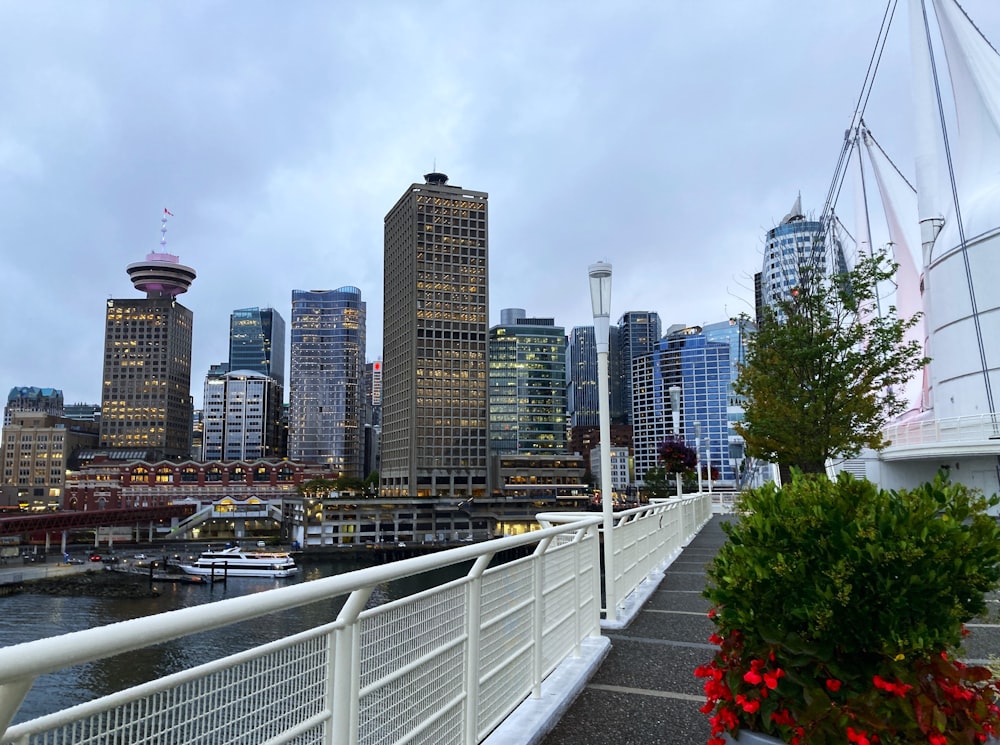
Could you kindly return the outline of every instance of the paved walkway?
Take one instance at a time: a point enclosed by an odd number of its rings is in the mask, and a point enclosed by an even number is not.
[[[710,660],[715,648],[707,640],[714,627],[707,617],[708,601],[700,595],[706,583],[705,568],[726,539],[720,526],[725,517],[715,516],[664,573],[664,579],[626,629],[604,632],[611,642],[611,650],[601,666],[557,725],[541,742],[546,745],[690,745],[706,742],[710,736],[708,718],[698,710],[704,702],[701,680],[694,677],[693,668]]]

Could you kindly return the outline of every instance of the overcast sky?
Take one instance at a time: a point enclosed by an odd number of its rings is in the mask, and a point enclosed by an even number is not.
[[[2,260],[0,391],[23,385],[61,388],[67,402],[100,403],[105,300],[136,296],[124,268],[158,248],[161,211],[171,210],[167,248],[199,274],[182,302],[195,313],[192,391],[198,406],[208,366],[226,359],[229,313],[245,306],[275,307],[289,323],[291,290],[358,286],[368,307],[368,360],[381,356],[383,216],[408,186],[436,167],[456,184],[490,194],[490,324],[498,324],[501,308],[519,307],[567,328],[591,324],[587,264],[604,259],[614,264],[612,322],[628,310],[656,310],[665,324],[709,324],[752,309],[752,274],[760,268],[763,234],[786,214],[800,191],[807,214],[820,213],[886,7],[877,0],[753,0],[566,2],[102,2],[0,1],[0,244]],[[912,175],[906,3],[902,1],[865,121],[906,174]],[[1000,41],[1000,2],[965,0],[966,9],[991,41]]]

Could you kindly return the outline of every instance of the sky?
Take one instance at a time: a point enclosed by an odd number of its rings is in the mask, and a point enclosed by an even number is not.
[[[381,357],[383,217],[409,186],[434,169],[448,174],[451,184],[489,192],[490,325],[499,323],[501,309],[516,307],[566,328],[592,324],[586,267],[599,259],[613,264],[612,322],[629,310],[657,310],[664,325],[713,323],[753,309],[753,275],[761,266],[764,234],[788,212],[799,192],[807,215],[820,215],[886,8],[879,0],[704,0],[433,2],[222,1],[138,3],[0,0],[0,277],[0,391],[22,385],[61,388],[67,403],[100,403],[105,300],[138,296],[124,269],[159,248],[161,215],[170,209],[166,247],[199,275],[181,302],[195,313],[191,392],[198,407],[208,366],[227,360],[229,314],[238,307],[275,307],[289,323],[292,290],[358,286],[367,305],[368,360]],[[913,173],[906,2],[901,1],[864,117],[875,136],[906,174]],[[990,40],[1000,43],[1000,2],[965,0],[963,6]]]

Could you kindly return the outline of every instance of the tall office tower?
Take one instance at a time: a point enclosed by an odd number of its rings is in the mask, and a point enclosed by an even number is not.
[[[572,391],[571,425],[575,427],[599,427],[599,402],[597,372],[597,354],[593,326],[573,327],[570,338],[569,369],[570,386]]]
[[[357,287],[346,286],[335,290],[293,290],[292,297],[289,438],[289,456],[292,460],[325,464],[345,476],[363,478],[363,437],[364,389],[363,385],[366,345],[366,306]]]
[[[233,371],[244,370],[262,374],[274,379],[282,389],[285,384],[285,321],[275,309],[252,307],[233,311],[230,320],[229,368]]]
[[[4,426],[11,424],[13,413],[24,412],[38,412],[58,417],[64,415],[64,398],[61,390],[52,388],[41,388],[33,387],[15,387],[10,390],[4,410]]]
[[[384,334],[383,423],[381,447],[381,487],[383,496],[437,496],[468,497],[487,494],[489,465],[487,434],[488,225],[488,194],[448,185],[445,174],[429,173],[424,184],[412,184],[384,217]]]
[[[731,370],[728,343],[708,341],[699,327],[680,329],[659,342],[655,350],[633,360],[633,410],[635,418],[633,426],[635,472],[637,480],[642,481],[646,472],[657,464],[657,448],[667,438],[678,437],[691,447],[700,446],[701,463],[710,465],[719,472],[720,478],[732,482],[734,475],[729,449],[729,431],[727,408],[731,386]],[[674,409],[669,390],[675,386],[679,388],[678,408]]]
[[[489,334],[489,431],[490,453],[497,455],[522,454],[566,453],[567,417],[566,376],[566,341],[564,328],[555,326],[552,318],[525,318],[523,310],[517,315],[508,315],[505,319],[508,323],[491,328]]]
[[[131,264],[126,268],[135,288],[146,293],[143,299],[111,299],[107,300],[100,433],[101,448],[128,449],[156,459],[188,457],[191,444],[192,401],[190,389],[193,313],[177,301],[177,296],[187,291],[196,276],[194,269],[180,264],[178,257],[166,252],[166,212],[161,221],[161,251],[148,254],[145,261]]]
[[[280,387],[274,379],[266,375],[245,369],[206,378],[202,414],[202,451],[204,460],[251,460],[280,456],[280,422],[277,414],[280,410]]]
[[[750,338],[756,331],[756,324],[746,318],[736,318],[703,326],[702,333],[707,341],[723,343],[729,345],[730,373],[730,387],[728,392],[727,411],[729,448],[731,459],[738,465],[745,459],[745,440],[735,431],[735,425],[743,420],[745,411],[745,398],[736,394],[734,387],[739,373],[739,369],[746,361],[747,345]],[[738,484],[741,488],[744,484]]]
[[[800,194],[796,199],[791,211],[782,219],[779,225],[769,230],[766,235],[763,268],[760,278],[760,303],[757,322],[761,320],[763,307],[773,307],[777,301],[788,298],[804,273],[815,271],[826,272],[826,253],[822,236],[822,225],[820,221],[807,220],[802,211]]]
[[[625,424],[634,424],[632,407],[633,395],[632,369],[634,360],[640,356],[652,352],[656,347],[662,335],[661,322],[658,313],[651,311],[631,311],[626,313],[619,319],[618,326],[619,371],[618,382],[621,388]]]
[[[364,465],[363,472],[367,476],[380,469],[379,456],[382,415],[382,379],[383,371],[381,359],[365,365],[365,404]]]

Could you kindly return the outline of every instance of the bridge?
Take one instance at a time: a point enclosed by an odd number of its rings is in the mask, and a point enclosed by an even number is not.
[[[667,567],[712,516],[712,496],[700,494],[615,513],[610,572],[601,570],[602,516],[591,513],[538,515],[542,529],[528,534],[496,539],[318,580],[4,648],[0,656],[0,743],[201,743],[215,745],[222,743],[524,743],[526,734],[561,708],[603,660],[611,645],[601,628],[619,628],[634,616]],[[33,681],[40,675],[335,597],[347,598],[339,612],[323,625],[8,728]],[[469,567],[462,578],[374,607],[365,607],[377,585],[456,564]],[[512,548],[531,555],[498,564],[493,559]]]
[[[22,514],[0,518],[0,536],[20,535],[45,531],[65,531],[119,525],[133,525],[138,523],[155,522],[166,519],[184,518],[194,513],[196,506],[188,504],[177,504],[142,508],[132,508],[89,511],[65,511]]]

